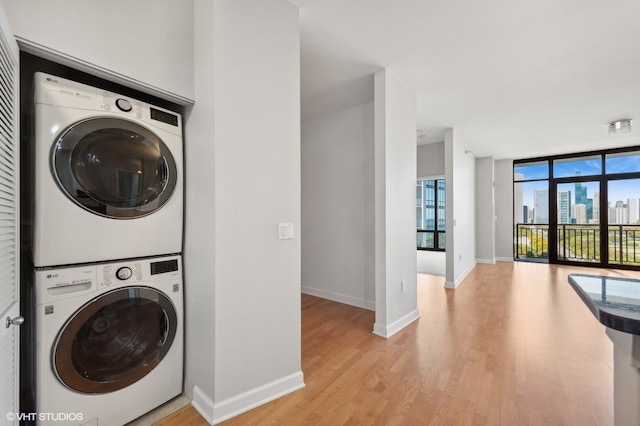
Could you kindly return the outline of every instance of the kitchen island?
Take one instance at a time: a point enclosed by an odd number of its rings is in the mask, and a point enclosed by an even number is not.
[[[569,274],[568,281],[592,313],[606,328],[606,334],[614,344],[614,425],[619,426],[635,425],[640,426],[640,280],[583,274]]]

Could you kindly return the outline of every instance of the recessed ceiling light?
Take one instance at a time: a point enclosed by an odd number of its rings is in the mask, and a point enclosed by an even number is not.
[[[609,133],[612,134],[628,133],[631,131],[632,119],[620,119],[609,123]]]

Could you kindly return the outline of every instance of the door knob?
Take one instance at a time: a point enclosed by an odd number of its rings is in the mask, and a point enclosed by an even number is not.
[[[18,326],[24,323],[24,317],[20,316],[16,317],[12,319],[11,318],[9,315],[6,319],[6,328],[8,328],[12,325],[14,325]]]

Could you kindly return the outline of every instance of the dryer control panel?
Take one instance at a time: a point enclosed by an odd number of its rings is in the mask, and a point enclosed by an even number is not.
[[[35,104],[55,105],[62,108],[71,108],[90,111],[97,111],[110,115],[126,116],[132,119],[140,120],[148,125],[170,132],[175,135],[182,136],[182,116],[175,112],[129,97],[56,76],[37,71],[34,76],[36,89],[35,94]]]

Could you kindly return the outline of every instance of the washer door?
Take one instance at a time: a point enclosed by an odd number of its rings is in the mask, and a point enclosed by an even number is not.
[[[161,361],[171,347],[178,326],[176,311],[172,302],[163,293],[149,287],[125,287],[104,294],[89,302],[79,309],[67,322],[59,333],[52,349],[52,367],[59,380],[68,387],[84,394],[100,394],[116,391],[136,382],[153,370]]]
[[[130,219],[150,214],[163,206],[169,199],[177,183],[176,164],[169,150],[159,137],[147,129],[133,122],[115,118],[94,118],[79,122],[65,130],[54,145],[52,155],[52,170],[59,184],[69,198],[88,211],[106,217],[118,219]]]

